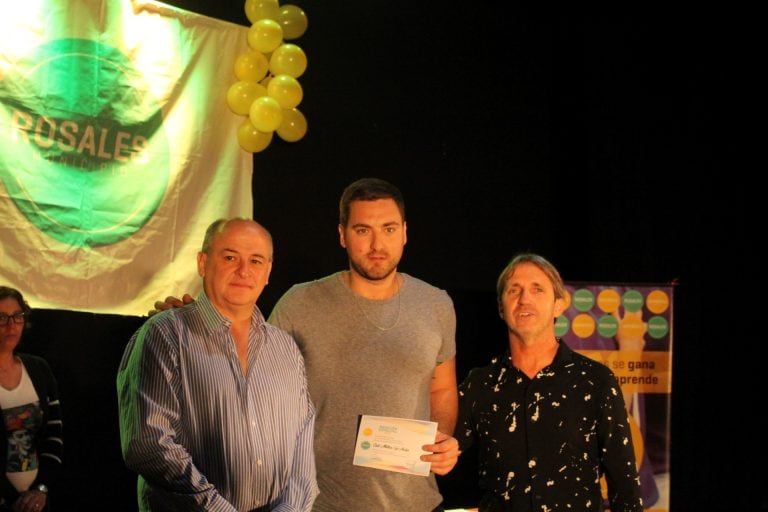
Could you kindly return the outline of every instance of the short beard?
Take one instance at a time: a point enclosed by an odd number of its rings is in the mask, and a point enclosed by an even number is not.
[[[370,281],[375,281],[384,280],[397,270],[397,266],[399,262],[395,262],[391,267],[386,269],[381,275],[377,274],[372,274],[357,264],[351,259],[349,259],[349,263],[352,270],[359,275],[364,278]]]

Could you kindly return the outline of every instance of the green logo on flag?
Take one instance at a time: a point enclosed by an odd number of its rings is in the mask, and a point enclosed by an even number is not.
[[[133,63],[117,49],[94,41],[82,39],[59,39],[43,45],[31,55],[18,61],[0,77],[0,178],[14,203],[29,221],[52,238],[76,247],[89,247],[113,244],[127,238],[140,229],[152,216],[164,196],[169,180],[169,146],[162,128],[163,119],[159,104],[152,96],[144,75],[135,69]]]

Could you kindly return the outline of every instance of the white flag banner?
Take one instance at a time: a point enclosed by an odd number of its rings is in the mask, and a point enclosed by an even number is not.
[[[198,293],[201,285],[195,259],[207,226],[218,217],[252,216],[252,154],[239,148],[236,135],[242,119],[227,108],[226,91],[235,79],[232,69],[237,56],[247,50],[247,27],[199,15],[156,2],[121,0],[29,0],[0,11],[0,284],[21,289],[33,307],[134,315],[144,315],[155,300],[183,292]]]

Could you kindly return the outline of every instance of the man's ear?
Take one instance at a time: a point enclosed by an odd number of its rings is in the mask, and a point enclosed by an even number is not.
[[[564,311],[566,302],[564,298],[559,298],[555,300],[554,310],[554,314],[555,318],[559,317]]]
[[[339,240],[341,246],[346,249],[346,243],[344,231],[344,227],[342,224],[338,224]]]
[[[208,256],[203,252],[198,252],[197,259],[198,274],[200,277],[204,277],[205,271],[204,272],[206,257]]]

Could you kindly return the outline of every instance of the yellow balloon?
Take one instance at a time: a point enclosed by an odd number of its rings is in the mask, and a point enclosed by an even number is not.
[[[262,19],[255,22],[249,29],[247,36],[247,40],[249,45],[252,49],[262,53],[269,53],[276,49],[282,42],[283,32],[279,23],[270,19]]]
[[[276,130],[277,135],[282,139],[288,142],[295,142],[303,138],[307,130],[307,119],[298,109],[294,108],[292,109],[283,111],[283,120]]]
[[[270,143],[273,137],[273,132],[261,132],[246,118],[240,126],[237,133],[238,142],[241,148],[252,153],[257,153],[263,151]]]
[[[282,110],[278,102],[273,98],[269,96],[263,96],[256,99],[251,105],[249,112],[249,119],[256,129],[262,132],[271,132],[275,131],[282,121]]]
[[[303,74],[307,66],[307,59],[303,50],[297,45],[288,43],[280,45],[272,54],[269,63],[269,70],[274,75],[285,74],[297,78]]]
[[[241,81],[258,82],[264,78],[269,68],[269,63],[267,59],[261,52],[249,51],[238,56],[235,62],[234,67],[235,76]]]
[[[278,0],[245,0],[245,13],[249,21],[253,23],[261,19],[270,19],[277,20],[279,15],[279,4]]]
[[[294,5],[286,4],[279,9],[279,13],[277,18],[283,29],[285,39],[290,40],[295,39],[303,35],[307,28],[308,24],[308,20],[303,10]]]
[[[267,90],[263,85],[251,82],[239,81],[230,86],[227,92],[227,103],[230,109],[235,113],[239,115],[248,115],[251,105],[256,98],[267,95]]]
[[[271,79],[267,87],[267,92],[269,96],[275,99],[282,109],[291,109],[299,105],[303,98],[303,90],[297,79],[285,74],[275,76]]]

